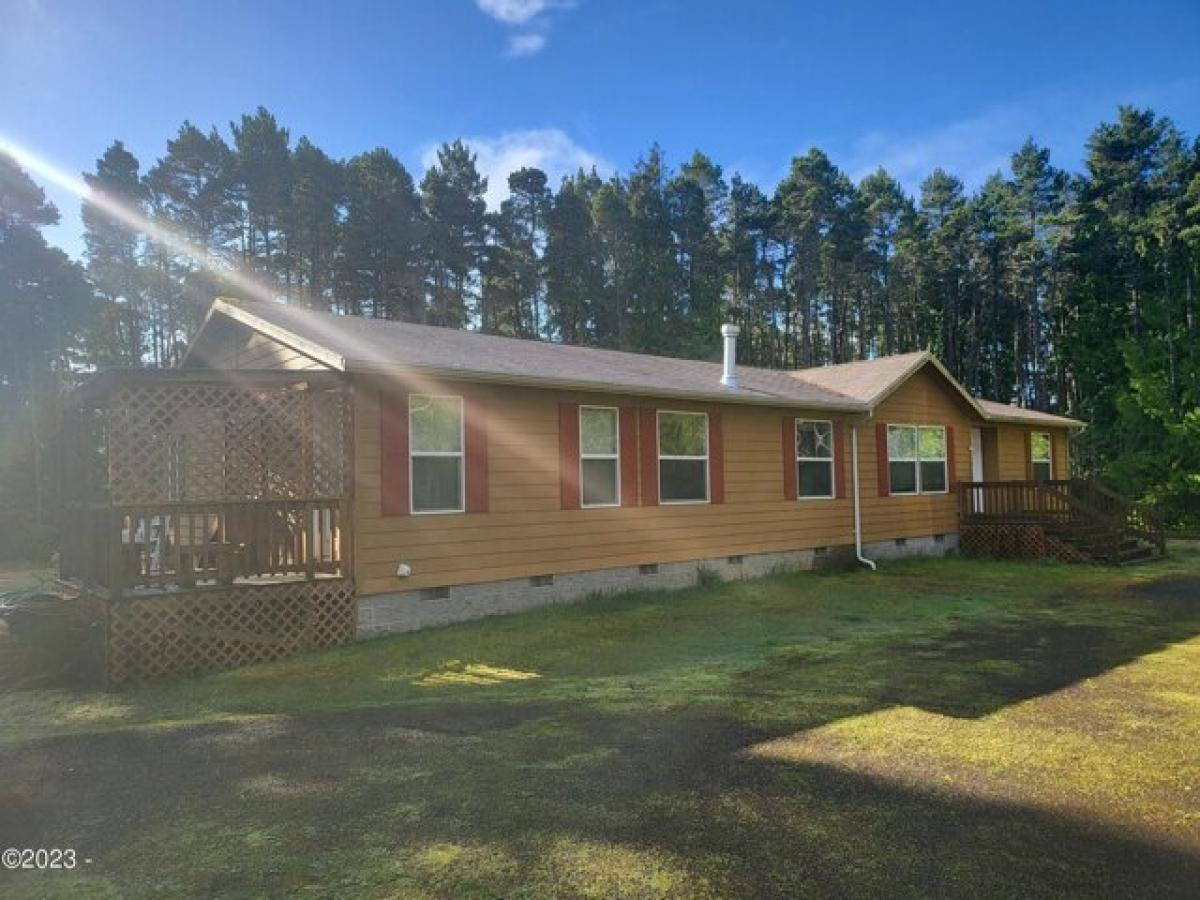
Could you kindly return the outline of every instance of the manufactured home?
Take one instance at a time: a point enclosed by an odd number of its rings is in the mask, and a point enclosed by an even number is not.
[[[78,392],[76,446],[102,445],[68,468],[79,502],[67,516],[61,570],[107,618],[109,678],[122,681],[221,667],[387,632],[409,630],[610,592],[694,584],[703,569],[733,579],[842,560],[867,566],[897,555],[951,551],[1122,563],[1163,552],[1153,513],[1070,474],[1070,442],[1081,421],[973,398],[928,351],[798,371],[766,370],[736,364],[737,328],[726,326],[723,364],[665,358],[325,313],[279,304],[217,299],[177,370],[104,373]]]

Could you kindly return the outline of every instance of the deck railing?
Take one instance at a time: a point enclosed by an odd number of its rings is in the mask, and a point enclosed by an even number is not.
[[[218,502],[189,502],[119,506],[97,505],[71,510],[78,519],[62,548],[60,566],[63,576],[106,588],[115,594],[128,589],[171,586],[192,587],[205,582],[228,584],[240,579],[295,575],[309,577],[343,574],[344,558],[343,504],[339,499]]]
[[[335,372],[176,370],[107,372],[81,388],[65,417],[61,442],[64,495],[60,566],[63,577],[108,590],[110,596],[139,589],[172,590],[266,578],[309,578],[348,574],[351,567],[352,525],[350,478],[352,411],[347,383]]]
[[[960,486],[960,520],[965,524],[1029,524],[1060,525],[1106,533],[1107,539],[1115,545],[1125,538],[1134,537],[1153,545],[1161,555],[1165,552],[1165,523],[1160,514],[1150,506],[1122,497],[1089,478],[1038,481],[963,482]]]

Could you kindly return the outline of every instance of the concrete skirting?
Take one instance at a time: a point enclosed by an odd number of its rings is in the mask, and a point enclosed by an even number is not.
[[[911,556],[939,556],[958,549],[959,537],[956,532],[942,535],[905,538],[865,543],[863,549],[864,556],[876,560],[896,559]]]
[[[754,578],[774,573],[808,571],[826,564],[839,564],[853,561],[853,546],[699,559],[687,562],[613,568],[430,589],[401,591],[359,598],[357,635],[360,639],[390,633],[405,632],[497,615],[509,614],[551,604],[572,603],[597,595],[611,595],[639,590],[675,589],[696,586],[704,570],[723,580]],[[866,557],[884,559],[916,555],[939,555],[957,547],[957,535],[946,535],[940,540],[930,537],[874,542],[863,547]]]

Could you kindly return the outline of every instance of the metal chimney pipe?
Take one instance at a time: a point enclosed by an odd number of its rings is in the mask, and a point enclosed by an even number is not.
[[[738,387],[736,371],[736,344],[740,329],[736,324],[724,324],[721,328],[721,333],[724,341],[723,374],[721,378],[722,386],[732,389]]]

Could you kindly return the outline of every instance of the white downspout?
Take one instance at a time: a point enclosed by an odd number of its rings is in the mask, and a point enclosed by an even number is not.
[[[858,443],[858,425],[853,425],[851,431],[853,483],[853,500],[855,547],[856,559],[861,563],[869,566],[872,571],[877,571],[876,563],[862,554],[862,529],[861,518],[859,464]]]

